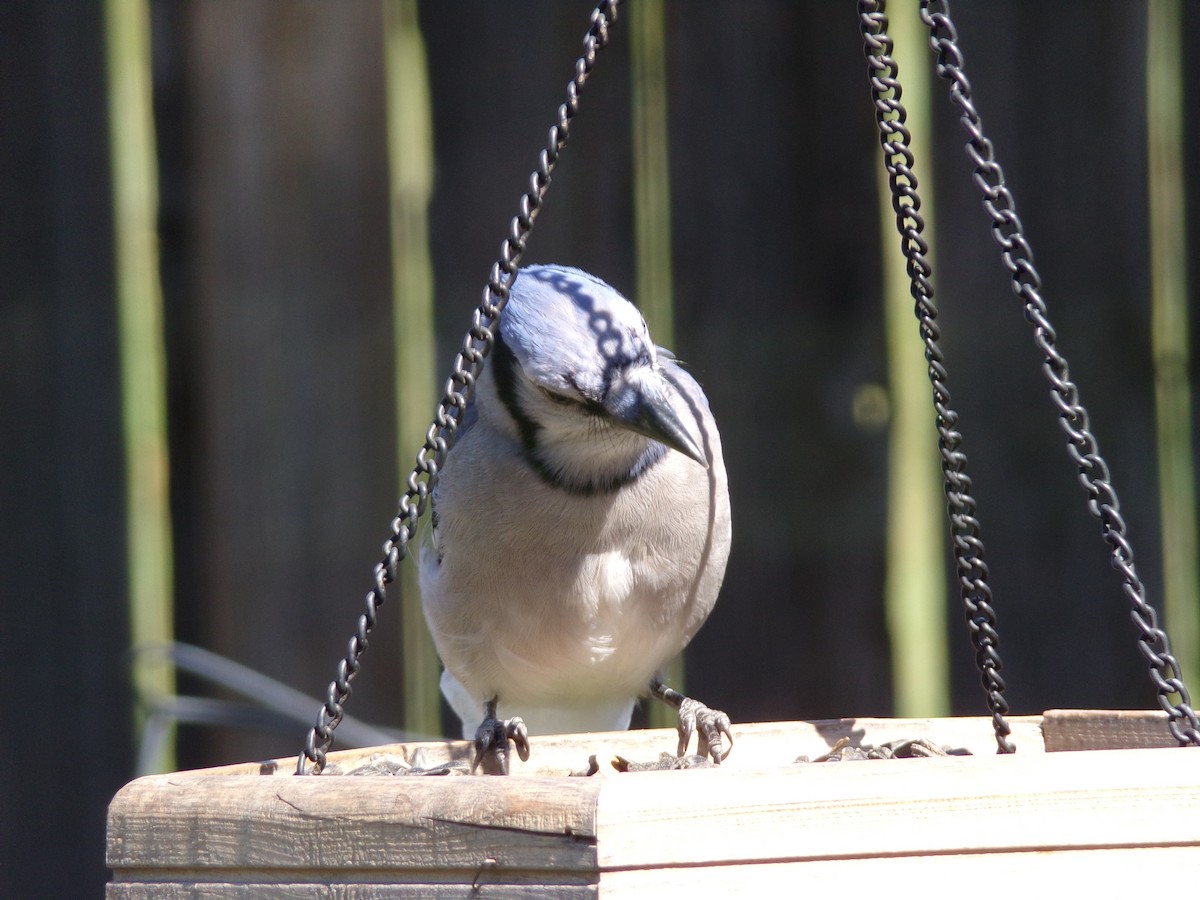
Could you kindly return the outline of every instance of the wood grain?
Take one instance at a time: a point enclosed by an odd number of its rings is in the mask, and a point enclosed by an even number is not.
[[[649,772],[609,780],[599,799],[600,867],[642,867],[952,853],[1019,852],[1046,849],[1127,847],[1145,845],[1200,845],[1200,754],[1182,750],[1118,750],[1076,753],[900,760],[811,765],[749,772],[703,770],[689,773]]]
[[[603,874],[597,895],[609,900],[655,897],[781,897],[812,896],[816,891],[832,897],[869,896],[885,885],[887,896],[919,897],[923,900],[957,900],[994,890],[1019,896],[1058,896],[1064,883],[1076,888],[1098,887],[1091,897],[1136,897],[1145,894],[1157,871],[1187,878],[1200,874],[1200,848],[1135,848],[1079,851],[1038,851],[1007,854],[966,854],[838,859],[814,861],[612,871]]]
[[[108,863],[115,873],[108,897],[135,900],[147,897],[365,898],[466,896],[476,884],[495,896],[662,896],[666,890],[773,893],[875,881],[892,885],[957,884],[987,863],[1026,878],[1070,877],[1075,885],[1136,885],[1148,865],[1180,872],[1200,872],[1200,754],[1183,749],[1149,748],[1043,752],[1041,716],[1013,720],[1019,753],[998,756],[987,719],[911,720],[858,719],[740,726],[730,764],[715,768],[567,777],[587,756],[652,758],[674,739],[669,730],[538,738],[531,761],[510,778],[455,776],[291,776],[292,760],[138,778],[116,794],[109,811]],[[1046,746],[1163,742],[1164,718],[1155,712],[1053,711],[1045,716]],[[796,755],[819,756],[844,736],[861,745],[918,737],[976,753],[923,759],[794,763]],[[463,742],[434,742],[331,754],[331,763],[348,770],[379,754],[393,760],[463,756]]]
[[[277,778],[184,774],[142,778],[125,787],[112,802],[109,823],[108,865],[115,870],[165,868],[250,869],[477,869],[489,858],[505,869],[572,870],[595,866],[595,800],[602,783],[587,779],[524,779],[419,777]]]
[[[813,758],[826,753],[843,737],[856,746],[877,745],[888,741],[923,738],[946,747],[979,755],[994,755],[996,747],[990,719],[971,717],[934,719],[849,718],[806,722],[754,723],[734,726],[735,749],[723,764],[724,769],[742,770],[790,764],[801,754]],[[570,735],[537,736],[531,739],[532,753],[528,762],[513,759],[513,776],[563,776],[588,769],[589,756],[596,755],[605,772],[612,771],[607,761],[617,755],[640,762],[654,761],[663,752],[675,753],[678,737],[673,729],[649,729],[632,731]],[[464,741],[434,741],[397,744],[329,753],[330,764],[345,772],[377,756],[427,764],[470,760],[470,745]],[[1042,716],[1017,716],[1009,718],[1013,739],[1024,752],[1043,752]],[[272,775],[289,776],[296,770],[294,757],[201,770],[211,774],[261,774],[265,766]]]
[[[1056,709],[1046,711],[1042,718],[1042,729],[1046,750],[1050,752],[1065,751],[1176,747],[1177,743],[1168,730],[1166,713],[1160,710],[1111,710]]]

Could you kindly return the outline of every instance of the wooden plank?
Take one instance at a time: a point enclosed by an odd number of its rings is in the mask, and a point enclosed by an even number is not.
[[[977,755],[995,755],[996,747],[990,719],[975,717],[932,719],[849,718],[806,722],[754,723],[734,726],[735,748],[722,767],[738,771],[791,764],[798,756],[819,757],[844,737],[856,746],[875,745],[889,741],[920,738]],[[562,776],[586,770],[591,754],[604,763],[617,755],[640,762],[656,760],[662,752],[674,753],[678,741],[673,729],[650,729],[607,733],[537,736],[531,738],[532,752],[529,762],[513,761],[514,776]],[[340,751],[329,754],[330,763],[346,772],[377,756],[413,762],[419,755],[425,764],[470,760],[470,745],[464,741],[430,741]],[[290,776],[296,767],[294,757],[201,770],[211,775],[271,774]],[[1041,716],[1020,716],[1010,718],[1014,740],[1022,752],[1042,752]]]
[[[499,858],[505,871],[596,869],[594,809],[605,779],[563,779],[564,774],[585,769],[591,754],[606,762],[617,754],[647,762],[676,743],[672,730],[574,736],[538,737],[529,764],[516,763],[516,777],[508,782],[491,779],[354,777],[293,778],[294,760],[286,759],[139,779],[120,791],[110,806],[108,863],[122,880],[141,878],[138,872],[164,868],[264,869],[306,867],[376,869],[397,866],[397,848],[402,848],[403,867],[424,871],[450,867],[462,874],[473,871],[482,858]],[[990,723],[983,719],[919,720],[846,719],[811,723],[769,723],[735,727],[736,749],[722,770],[749,772],[790,764],[798,755],[819,756],[844,737],[866,745],[901,738],[929,737],[956,747],[993,751]],[[330,754],[331,765],[349,770],[377,756],[432,762],[467,759],[469,744],[459,741],[401,745]],[[1023,745],[1040,745],[1039,718],[1013,720]],[[547,782],[527,784],[549,774],[555,777]],[[607,765],[602,771],[623,779]]]
[[[699,770],[685,773],[645,772],[609,779],[599,799],[598,848],[603,869],[949,853],[1034,851],[1041,849],[1200,845],[1200,755],[1184,750],[1115,750],[1092,752],[901,760],[811,765],[750,772]]]
[[[355,623],[386,529],[399,462],[416,449],[395,447],[394,353],[381,3],[263,3],[183,3],[161,17],[176,26],[164,36],[180,86],[173,96],[177,117],[161,136],[173,153],[164,200],[175,257],[167,256],[173,399],[185,401],[172,409],[172,501],[180,546],[203,546],[204,554],[179,553],[176,583],[181,636],[290,684],[323,693]],[[279,752],[279,735],[236,728],[192,730],[193,759],[250,759]],[[372,654],[369,671],[374,685],[401,685],[404,675],[398,615],[386,609],[374,637],[392,652]],[[353,713],[369,721],[395,722],[400,712],[395,691],[356,688]],[[289,598],[285,613],[263,595]]]
[[[1158,879],[1153,873],[1164,873],[1162,884],[1175,884],[1200,874],[1200,847],[1174,848],[1140,847],[1098,850],[938,855],[841,859],[780,863],[623,870],[602,874],[599,896],[605,900],[629,900],[646,897],[693,896],[734,897],[752,895],[760,897],[852,896],[861,890],[864,895],[907,896],[932,900],[990,893],[1041,896],[1035,885],[1043,883],[1046,896],[1061,896],[1060,885],[1069,884],[1073,892],[1088,892],[1097,897],[1142,897]]]
[[[1042,730],[1047,751],[1097,750],[1177,747],[1178,743],[1169,732],[1166,713],[1160,710],[1109,710],[1055,709],[1046,711],[1043,716]]]
[[[115,798],[110,816],[108,864],[117,871],[158,868],[355,869],[390,868],[475,870],[483,859],[496,859],[505,870],[559,870],[626,867],[921,853],[1200,843],[1200,768],[1189,751],[1123,750],[1070,753],[802,765],[755,771],[727,769],[634,773],[604,778],[270,778],[192,775],[158,776],[136,780]]]
[[[561,873],[595,869],[594,808],[602,782],[592,779],[519,779],[422,777],[272,778],[183,774],[140,778],[120,791],[110,807],[107,860],[117,879],[143,878],[148,870],[309,870],[332,871],[411,870],[457,870],[469,884],[482,865],[494,873],[538,871],[540,880],[551,883]]]
[[[4,754],[7,776],[0,791],[0,870],[6,897],[94,897],[108,877],[96,852],[97,827],[113,794],[129,777],[135,754],[127,597],[133,577],[127,565],[128,541],[114,277],[110,136],[104,4],[0,3],[0,123],[0,358],[0,546],[4,547],[0,578],[4,623],[0,628],[0,683],[19,704],[22,738],[9,741]],[[51,603],[27,602],[47,589],[48,575],[63,566],[65,547],[70,547],[70,589],[55,591]],[[156,23],[167,18],[159,6]]]
[[[1169,870],[1174,878],[1200,875],[1200,848],[1140,847],[1096,850],[999,854],[966,854],[691,867],[611,871],[603,874],[599,885],[500,885],[478,882],[489,898],[602,898],[614,900],[652,896],[745,896],[749,890],[760,896],[794,896],[800,891],[822,890],[840,893],[850,884],[886,884],[890,891],[912,891],[929,900],[963,896],[965,886],[979,883],[981,872],[999,872],[1009,882],[1060,884],[1068,880],[1074,889],[1103,888],[1102,896],[1136,896],[1146,891],[1148,872]],[[194,880],[186,884],[152,883],[122,883],[108,886],[107,900],[184,900],[217,896],[240,900],[323,900],[331,895],[329,883],[250,884]],[[359,900],[399,900],[463,897],[470,893],[471,885],[413,884],[360,884],[339,894]]]
[[[234,900],[328,900],[332,897],[354,900],[447,900],[481,895],[491,900],[522,900],[526,898],[553,900],[584,900],[598,896],[598,885],[525,884],[519,885],[492,884],[485,881],[479,882],[478,893],[471,883],[354,884],[332,886],[328,883],[251,884],[204,881],[184,883],[109,884],[106,895],[107,900],[209,900],[216,897]]]
[[[1039,716],[1013,721],[1023,753],[996,756],[988,720],[848,720],[739,726],[735,755],[721,768],[562,777],[590,754],[651,759],[674,737],[670,731],[537,738],[535,759],[512,778],[347,776],[291,777],[293,760],[140,778],[119,791],[109,808],[108,864],[114,870],[113,898],[221,896],[307,897],[325,895],[324,885],[351,897],[456,896],[476,883],[521,897],[540,885],[556,896],[593,896],[597,883],[615,891],[661,893],[655,885],[740,886],[770,893],[783,882],[825,886],[892,870],[904,877],[958,877],[987,859],[1049,875],[1104,871],[1089,862],[1099,851],[1120,850],[1133,864],[1135,847],[1175,867],[1196,865],[1200,851],[1200,755],[1183,750],[1137,749],[1042,753]],[[799,753],[817,757],[844,736],[861,745],[918,737],[979,750],[983,755],[839,763],[791,763]],[[1073,733],[1090,742],[1096,734],[1129,734],[1127,723],[1153,719],[1141,713],[1060,715],[1048,712],[1053,747]],[[331,762],[350,769],[382,751],[393,757],[465,755],[465,742],[436,742],[331,754]]]

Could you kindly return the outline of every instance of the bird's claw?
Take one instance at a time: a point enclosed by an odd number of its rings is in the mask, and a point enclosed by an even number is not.
[[[516,749],[518,755],[523,762],[529,760],[530,750],[526,725],[519,716],[501,721],[488,714],[477,730],[474,741],[474,754],[471,769],[473,775],[478,770],[487,775],[508,775],[510,770],[510,742]]]
[[[720,710],[715,710],[694,699],[685,697],[680,704],[678,712],[678,724],[679,742],[677,756],[682,758],[686,755],[693,733],[698,735],[698,755],[711,758],[714,764],[719,765],[731,752],[733,744],[730,719],[726,713]],[[728,739],[727,746],[724,738]]]

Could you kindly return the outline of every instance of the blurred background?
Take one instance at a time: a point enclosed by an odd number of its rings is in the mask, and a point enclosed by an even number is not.
[[[0,781],[0,864],[19,896],[84,896],[102,885],[104,810],[113,793],[141,769],[195,767],[296,754],[354,626],[413,457],[581,49],[589,2],[288,1],[55,3],[7,0],[0,8],[0,656],[8,775]],[[580,265],[632,297],[705,387],[722,431],[733,500],[734,544],[721,601],[685,658],[687,690],[742,721],[877,715],[986,715],[949,560],[928,381],[887,197],[855,3],[630,0],[600,57],[524,261]],[[1188,264],[1198,251],[1196,98],[1182,81],[1200,40],[1200,8],[1174,0],[1034,3],[961,0],[953,5],[968,77],[1034,248],[1050,313],[1117,486],[1143,580],[1197,689],[1197,617]],[[910,8],[893,13],[933,256],[943,347],[979,507],[1013,713],[1064,706],[1149,708],[1157,703],[1098,523],[1088,515],[1033,341],[988,229],[957,119]],[[435,734],[440,715],[428,642],[401,585],[390,592],[347,712],[382,728]],[[205,649],[311,697],[301,718],[254,704],[267,690],[192,654],[174,671],[161,647],[171,641]]]

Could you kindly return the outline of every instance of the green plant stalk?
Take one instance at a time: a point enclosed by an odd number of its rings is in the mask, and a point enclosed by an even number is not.
[[[635,252],[635,299],[656,342],[674,350],[674,342],[666,66],[665,51],[665,16],[663,0],[639,0],[628,6],[631,59],[631,116],[634,248]],[[675,727],[677,720],[675,711],[661,703],[651,703],[648,708],[648,724],[652,727]],[[665,675],[667,683],[680,692],[684,691],[685,676],[683,654],[668,663]]]
[[[433,279],[428,233],[428,210],[433,184],[432,124],[425,48],[418,21],[416,0],[384,0],[387,131],[389,166],[397,432],[401,479],[406,478],[412,464],[403,464],[407,453],[423,445],[436,399],[434,354]],[[441,732],[439,679],[440,663],[423,614],[413,558],[401,566],[399,579],[403,643],[404,730],[415,735],[436,735]]]
[[[881,171],[879,190],[883,246],[885,328],[892,413],[888,468],[885,610],[892,657],[894,711],[900,717],[944,716],[949,713],[944,495],[938,473],[938,454],[927,368],[918,337],[911,286],[897,234],[886,173]],[[895,43],[893,55],[899,65],[911,144],[918,161],[922,152],[930,152],[930,94],[926,38],[915,4],[896,4],[889,13],[890,31]],[[926,236],[933,234],[933,202],[929,183],[921,185]]]
[[[656,342],[668,348],[674,348],[674,340],[666,64],[665,53],[665,18],[663,0],[638,0],[628,10],[631,57],[632,170],[633,174],[636,299]]]
[[[173,638],[173,555],[170,511],[165,359],[162,300],[156,228],[158,193],[155,135],[153,122],[149,9],[146,0],[106,0],[104,12],[107,64],[122,417],[125,458],[130,637],[133,646],[171,642]],[[175,672],[171,663],[145,655],[135,658],[132,683],[140,703],[175,693]],[[153,764],[159,772],[174,768],[174,732]],[[135,715],[140,731],[142,709]]]
[[[1147,10],[1146,82],[1151,288],[1151,335],[1155,382],[1157,448],[1166,622],[1173,648],[1187,683],[1194,685],[1200,676],[1200,572],[1197,560],[1197,517],[1189,367],[1188,280],[1183,150],[1184,132],[1184,77],[1181,34],[1181,3],[1177,0],[1150,0]]]

